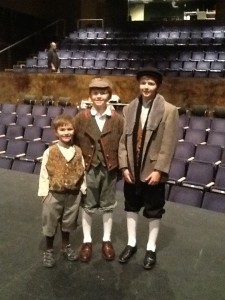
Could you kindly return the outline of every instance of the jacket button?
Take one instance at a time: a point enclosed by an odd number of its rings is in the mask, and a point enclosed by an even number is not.
[[[108,159],[109,155],[109,154],[107,154],[106,156]]]
[[[89,153],[88,157],[91,158],[91,155]]]
[[[94,145],[91,145],[92,150],[94,147]]]

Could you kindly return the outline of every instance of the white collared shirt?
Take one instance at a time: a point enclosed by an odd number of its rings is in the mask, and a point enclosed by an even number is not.
[[[101,114],[93,107],[91,109],[91,115],[94,116],[100,131],[102,132],[106,119],[106,116],[111,116],[112,114],[112,110],[110,106],[107,106],[106,110]]]
[[[152,100],[150,100],[146,103],[147,102],[143,101],[142,106],[140,119],[142,128],[143,130],[148,114],[151,103]]]

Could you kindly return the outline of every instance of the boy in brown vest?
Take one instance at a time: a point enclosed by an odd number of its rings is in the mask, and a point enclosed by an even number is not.
[[[86,193],[86,188],[84,170],[84,162],[80,148],[74,145],[73,144],[74,129],[73,118],[65,115],[60,115],[53,120],[53,127],[58,138],[58,143],[52,145],[44,152],[42,162],[39,180],[38,196],[42,197],[43,208],[42,215],[42,223],[43,233],[46,239],[46,250],[44,251],[43,264],[46,267],[53,267],[55,263],[53,252],[53,244],[58,224],[60,224],[62,237],[62,252],[65,258],[71,261],[75,261],[78,257],[74,250],[71,248],[70,241],[70,232],[76,228],[76,222],[78,215],[81,193]]]
[[[81,111],[75,118],[75,143],[80,146],[84,157],[87,176],[87,194],[82,197],[81,205],[82,207],[82,224],[84,237],[80,252],[79,257],[82,262],[86,262],[90,261],[92,254],[92,239],[91,235],[92,221],[92,214],[98,211],[103,212],[103,226],[102,255],[105,260],[114,260],[115,254],[111,239],[112,220],[113,210],[116,205],[115,194],[118,169],[118,147],[123,128],[123,117],[114,111],[111,106],[107,106],[107,102],[111,98],[112,90],[111,83],[107,80],[103,78],[95,78],[90,82],[89,89],[89,94],[93,104],[92,108]]]

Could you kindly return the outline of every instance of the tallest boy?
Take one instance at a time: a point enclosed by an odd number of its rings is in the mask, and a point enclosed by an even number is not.
[[[156,243],[160,225],[160,221],[164,212],[165,196],[165,184],[177,141],[178,115],[177,108],[171,104],[165,101],[164,97],[157,92],[162,82],[162,75],[156,68],[149,67],[139,71],[136,76],[139,84],[140,96],[133,100],[124,110],[125,118],[125,124],[119,147],[119,163],[120,167],[123,171],[124,183],[125,210],[127,213],[127,219],[128,241],[127,245],[120,255],[118,260],[122,263],[127,263],[137,250],[136,239],[136,229],[138,218],[138,213],[142,207],[144,207],[143,214],[149,221],[149,233],[146,253],[143,264],[145,269],[151,269],[154,265],[156,261]]]

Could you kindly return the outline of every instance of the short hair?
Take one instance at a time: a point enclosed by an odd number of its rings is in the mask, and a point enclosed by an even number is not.
[[[68,115],[65,115],[63,114],[58,116],[53,119],[52,126],[55,131],[60,127],[66,125],[72,125],[74,129],[74,118],[72,116]]]

